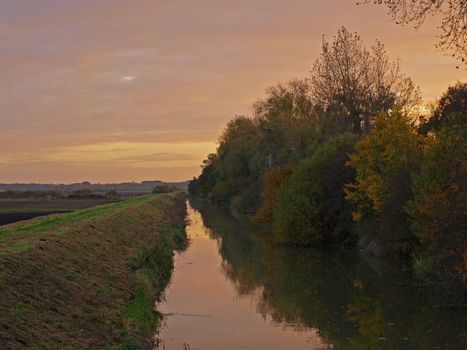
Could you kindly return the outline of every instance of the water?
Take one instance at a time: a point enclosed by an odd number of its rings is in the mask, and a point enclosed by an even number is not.
[[[270,245],[247,225],[208,208],[202,208],[201,213],[191,208],[189,212],[191,223],[186,229],[191,242],[187,251],[176,256],[174,277],[166,293],[166,300],[157,307],[166,317],[158,335],[160,342],[159,349],[174,350],[285,349],[290,350],[315,349],[466,349],[465,314],[462,310],[436,307],[436,300],[427,290],[416,286],[415,281],[402,268],[384,264],[380,261],[367,261],[352,251],[337,251],[325,252],[309,249],[278,248]]]

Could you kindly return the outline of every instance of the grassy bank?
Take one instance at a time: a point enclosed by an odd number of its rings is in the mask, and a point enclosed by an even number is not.
[[[55,215],[6,226],[0,229],[0,349],[129,349],[148,348],[159,316],[152,306],[170,279],[173,263],[173,250],[182,248],[187,243],[184,232],[185,214],[185,193],[143,196],[132,200],[105,205],[61,215]]]

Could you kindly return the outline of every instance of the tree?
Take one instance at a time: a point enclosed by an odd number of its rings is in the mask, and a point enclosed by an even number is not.
[[[421,137],[416,133],[416,129],[410,124],[406,115],[398,111],[387,114],[380,114],[376,119],[372,130],[355,145],[356,152],[350,156],[349,165],[355,169],[356,173],[355,181],[346,185],[347,199],[355,205],[353,220],[359,223],[361,244],[376,254],[409,254],[415,243],[409,228],[408,219],[404,212],[404,208],[408,200],[412,198],[411,189],[412,184],[411,177],[417,167],[421,151]]]
[[[251,175],[250,166],[250,162],[257,136],[257,129],[254,121],[250,118],[243,116],[238,116],[228,123],[219,139],[219,145],[217,151],[218,162],[217,167],[219,174],[221,180],[233,180],[242,177],[248,177]]]
[[[155,186],[152,192],[154,194],[170,193],[173,192],[177,191],[177,188],[173,186],[165,185],[159,185]]]
[[[305,155],[312,144],[318,125],[319,119],[310,100],[308,83],[303,80],[296,80],[285,84],[279,84],[268,89],[265,98],[256,102],[253,106],[254,117],[237,116],[228,123],[219,139],[219,145],[215,154],[211,155],[212,161],[208,159],[203,167],[202,174],[190,183],[190,192],[210,198],[213,203],[223,206],[227,206],[235,212],[242,213],[256,212],[259,206],[261,189],[264,177],[268,171],[289,163],[296,163]]]
[[[416,158],[419,150],[419,139],[414,129],[403,114],[397,113],[379,115],[371,132],[360,140],[356,146],[356,152],[351,155],[349,163],[357,172],[356,182],[347,186],[347,195],[350,200],[355,202],[358,206],[354,216],[356,222],[367,212],[381,212],[385,200],[389,192],[388,184],[397,171],[405,166]]]
[[[423,121],[420,126],[420,131],[425,134],[429,132],[433,132],[435,133],[439,131],[444,127],[448,127],[457,122],[460,126],[465,125],[467,117],[467,83],[458,82],[454,86],[450,86],[440,99],[433,111],[431,116],[427,121]]]
[[[120,194],[118,194],[115,190],[111,190],[107,192],[104,196],[106,199],[110,199],[114,200],[119,199],[121,198]]]
[[[269,168],[292,162],[297,162],[302,155],[303,145],[303,137],[307,129],[317,127],[317,120],[313,105],[310,97],[310,85],[304,80],[296,80],[283,84],[278,84],[267,89],[265,98],[257,101],[253,106],[254,118],[258,128],[261,146],[267,153],[267,163]]]
[[[257,140],[257,127],[254,121],[250,118],[243,116],[237,116],[228,123],[219,139],[219,144],[215,154],[210,154],[207,159],[203,162],[201,175],[190,183],[189,189],[191,193],[207,198],[213,203],[219,206],[228,207],[233,210],[232,204],[235,202],[235,211],[242,212],[249,212],[256,209],[255,206],[259,198],[260,179],[253,165]]]
[[[75,191],[72,194],[68,195],[68,198],[73,199],[85,199],[83,198],[90,199],[101,199],[105,197],[97,194],[90,189],[80,189]]]
[[[369,49],[364,46],[363,42],[358,34],[349,32],[346,28],[341,27],[330,45],[323,36],[322,51],[321,56],[314,64],[309,80],[311,88],[311,94],[313,102],[321,106],[327,110],[332,109],[341,109],[351,121],[355,133],[368,132],[376,114],[396,108],[409,110],[421,101],[419,92],[410,78],[403,76],[400,71],[398,61],[393,62],[389,59],[382,43],[376,40],[374,45]]]
[[[438,36],[440,40],[437,46],[441,49],[452,51],[452,56],[461,61],[461,64],[466,65],[467,49],[467,0],[364,0],[360,3],[368,3],[383,4],[388,7],[389,13],[393,20],[400,24],[413,24],[417,30],[425,21],[427,16],[433,16],[441,14],[442,18],[440,28],[442,33]]]
[[[293,173],[295,166],[291,164],[286,164],[279,167],[274,167],[267,172],[264,179],[264,186],[261,194],[262,200],[262,206],[255,215],[254,220],[256,223],[267,224],[273,224],[274,209],[276,202],[278,189],[284,185]]]
[[[218,176],[218,172],[216,168],[217,160],[217,154],[212,153],[207,156],[207,159],[203,160],[203,164],[201,165],[202,171],[200,175],[197,179],[192,180],[190,187],[191,191],[196,191],[191,193],[193,193],[202,197],[207,197],[214,187],[216,183]]]
[[[420,240],[423,247],[416,265],[425,273],[434,273],[437,279],[443,283],[446,291],[453,294],[449,295],[450,302],[455,297],[461,297],[457,301],[462,303],[462,295],[454,295],[464,287],[467,280],[467,225],[465,220],[467,191],[467,161],[465,124],[456,123],[450,124],[444,123],[436,134],[429,135],[427,145],[423,156],[419,173],[415,176],[413,189],[414,197],[409,203],[408,210],[410,217],[412,230]],[[450,105],[455,105],[456,101],[452,100]]]
[[[351,229],[351,211],[349,203],[345,201],[345,195],[343,189],[344,184],[353,180],[354,172],[352,168],[346,166],[349,155],[352,151],[357,137],[352,134],[344,134],[322,145],[313,156],[300,162],[288,181],[279,190],[275,207],[273,221],[274,237],[277,242],[296,245],[309,245],[330,242],[339,242],[349,237]]]

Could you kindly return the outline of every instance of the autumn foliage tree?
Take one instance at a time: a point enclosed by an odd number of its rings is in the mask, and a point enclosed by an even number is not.
[[[424,274],[435,274],[437,280],[441,280],[449,293],[454,293],[461,291],[467,280],[467,226],[465,218],[467,211],[467,160],[465,124],[455,122],[451,124],[444,123],[440,130],[428,136],[427,144],[422,159],[420,172],[415,176],[413,189],[414,195],[408,206],[408,210],[411,220],[411,228],[421,242],[422,246],[416,261],[416,267]],[[463,115],[464,121],[467,116],[467,109]],[[455,115],[451,115],[455,121]]]
[[[413,259],[416,270],[442,281],[447,290],[462,291],[467,279],[466,205],[467,169],[466,150],[467,84],[460,82],[449,88],[433,108],[430,118],[415,118],[414,108],[420,100],[419,93],[412,81],[400,73],[398,63],[390,60],[380,42],[367,49],[358,35],[341,27],[331,44],[324,39],[321,57],[316,61],[309,78],[276,85],[267,89],[264,97],[253,104],[252,116],[237,116],[228,123],[219,139],[217,150],[203,162],[201,175],[189,184],[190,193],[205,198],[215,205],[229,209],[231,213],[253,215],[256,223],[272,225],[272,238],[276,243],[293,245],[340,244],[357,244],[370,253]]]
[[[356,173],[355,181],[346,185],[347,199],[356,205],[352,218],[360,224],[361,228],[369,227],[367,232],[362,232],[362,243],[372,246],[378,253],[403,254],[408,254],[414,242],[408,227],[408,221],[404,211],[404,206],[411,197],[411,174],[417,167],[421,149],[421,141],[420,137],[404,113],[398,111],[386,114],[381,114],[376,118],[375,123],[370,133],[362,138],[355,146],[356,152],[350,156],[349,165],[355,169]],[[381,251],[381,246],[385,246],[385,252]]]
[[[258,210],[261,189],[265,186],[263,179],[268,172],[290,163],[295,164],[306,155],[314,139],[318,121],[317,113],[310,100],[308,83],[303,80],[295,80],[285,84],[278,84],[267,89],[266,96],[253,104],[253,117],[237,116],[228,123],[219,139],[219,143],[216,153],[210,156],[203,165],[202,174],[189,185],[193,193],[199,192],[216,204],[234,209],[238,212],[249,213]]]
[[[256,223],[265,224],[272,224],[274,215],[274,209],[277,198],[277,194],[281,186],[284,186],[295,169],[294,164],[285,164],[285,165],[272,168],[265,174],[263,189],[261,195],[262,205],[256,214],[254,220]]]

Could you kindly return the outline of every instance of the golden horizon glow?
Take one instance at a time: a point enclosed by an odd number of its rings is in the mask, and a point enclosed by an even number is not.
[[[157,2],[149,0],[124,1],[120,0],[78,0],[71,2],[51,0],[25,0],[0,3],[0,143],[0,182],[74,182],[78,181],[111,182],[154,179],[185,180],[199,174],[201,160],[215,149],[215,143],[226,122],[237,114],[249,114],[252,102],[263,96],[266,88],[278,82],[306,77],[321,49],[322,34],[330,39],[341,25],[359,33],[369,46],[376,38],[383,42],[391,59],[400,58],[401,70],[420,86],[425,103],[432,102],[457,80],[466,81],[467,73],[455,68],[456,62],[435,49],[437,29],[435,20],[429,18],[419,31],[399,26],[391,22],[383,6],[356,6],[352,0],[255,0],[223,1],[213,0]]]

